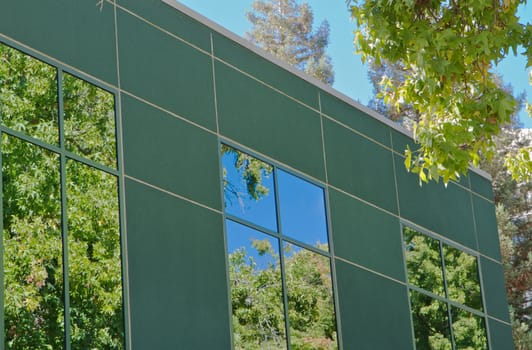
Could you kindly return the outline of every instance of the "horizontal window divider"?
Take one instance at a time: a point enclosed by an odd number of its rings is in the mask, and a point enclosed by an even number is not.
[[[302,242],[298,240],[296,240],[284,235],[281,235],[282,240],[289,243],[293,244],[305,249],[319,254],[324,256],[331,257],[333,257],[332,256],[329,251],[322,250],[318,248],[312,246],[308,244]]]
[[[425,295],[437,300],[458,308],[462,309],[469,312],[481,317],[485,317],[487,313],[472,308],[458,302],[446,298],[433,293],[411,284],[407,283],[409,289]]]
[[[102,164],[83,157],[69,151],[65,151],[65,154],[68,159],[71,159],[97,169],[113,175],[118,176],[120,175],[120,171],[117,170],[109,167]]]
[[[53,145],[19,131],[10,128],[0,124],[0,130],[4,133],[8,135],[13,136],[22,140],[40,147],[58,154],[59,154],[63,151],[59,146]],[[59,142],[59,139],[56,141]]]
[[[407,282],[407,286],[412,290],[438,300],[442,302],[446,303],[449,301],[445,296],[441,296],[433,293],[417,286],[411,284]]]
[[[255,230],[269,235],[276,238],[281,238],[280,234],[276,232],[255,224],[249,221],[227,213],[225,213],[225,219],[227,219]]]
[[[328,251],[322,250],[285,235],[280,234],[246,220],[226,213],[225,218],[232,221],[250,228],[273,237],[280,239],[285,242],[296,245],[300,247],[318,254],[331,258],[332,254]]]
[[[457,302],[452,300],[453,299],[448,299],[448,301],[450,305],[464,310],[476,315],[476,316],[485,317],[486,315],[485,313],[476,309],[474,309],[468,306]]]
[[[106,166],[99,163],[83,157],[69,151],[64,151],[59,147],[48,143],[23,133],[1,125],[0,128],[1,131],[6,134],[20,139],[24,141],[35,145],[60,155],[63,151],[67,158],[68,158],[79,162],[116,176],[120,176],[120,171]]]

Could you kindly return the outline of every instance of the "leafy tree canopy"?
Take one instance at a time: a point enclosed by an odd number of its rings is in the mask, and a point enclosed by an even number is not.
[[[508,123],[517,106],[515,98],[498,84],[496,75],[490,69],[512,51],[516,55],[520,49],[528,59],[528,65],[532,65],[532,25],[520,23],[516,13],[519,5],[527,0],[514,0],[436,1],[428,0],[406,1],[350,0],[352,17],[356,20],[355,44],[364,61],[372,59],[378,65],[384,61],[395,62],[410,72],[399,79],[385,75],[380,82],[384,101],[398,109],[405,105],[411,105],[419,119],[413,121],[413,134],[420,147],[415,150],[407,149],[405,164],[408,169],[419,174],[420,181],[457,179],[461,174],[465,174],[470,164],[478,166],[482,156],[491,159],[495,151],[494,137],[499,134],[502,127]],[[532,178],[532,147],[525,147],[507,155],[505,164],[514,177],[526,180]]]
[[[329,39],[329,25],[327,21],[322,22],[317,29],[313,32],[313,14],[309,5],[304,2],[300,4],[295,0],[255,0],[252,5],[253,9],[245,15],[254,27],[247,34],[248,39],[273,55],[331,86],[335,80],[330,57],[325,52]]]

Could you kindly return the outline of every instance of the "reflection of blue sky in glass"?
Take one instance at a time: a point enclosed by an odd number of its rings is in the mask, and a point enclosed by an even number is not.
[[[246,250],[247,256],[253,258],[254,261],[258,270],[263,270],[272,267],[278,268],[279,264],[279,245],[277,239],[253,229],[230,220],[226,220],[227,238],[228,253],[230,254],[235,252],[236,250],[244,248]],[[271,247],[273,254],[266,254],[260,255],[256,248],[251,245],[255,241],[268,241]]]
[[[268,189],[268,194],[262,196],[257,200],[251,197],[247,189],[246,183],[243,176],[244,167],[236,168],[237,152],[243,154],[239,151],[235,150],[232,152],[224,152],[222,158],[222,165],[224,169],[226,184],[224,190],[225,209],[226,213],[232,215],[268,229],[277,232],[277,227],[274,186],[273,173],[267,174],[263,169],[261,185]],[[270,166],[246,155],[249,159],[253,159],[255,162],[264,164],[271,169]]]
[[[279,196],[279,203],[283,235],[290,237],[307,244],[318,247],[318,243],[324,244],[328,244],[324,197],[323,189],[309,182],[278,169],[277,175]],[[319,248],[326,249],[323,245]]]

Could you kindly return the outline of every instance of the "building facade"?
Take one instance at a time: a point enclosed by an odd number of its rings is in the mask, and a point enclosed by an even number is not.
[[[5,349],[385,349],[513,349],[490,178],[475,168],[457,182],[419,186],[417,175],[405,171],[403,153],[407,145],[415,146],[406,131],[328,87],[276,61],[205,18],[170,0],[1,0],[0,5],[0,93],[3,235],[1,260],[0,337]]]

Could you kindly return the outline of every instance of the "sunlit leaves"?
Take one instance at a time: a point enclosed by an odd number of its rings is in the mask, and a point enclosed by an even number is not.
[[[523,1],[477,1],[465,3],[458,1],[443,2],[439,1],[387,1],[370,0],[352,2],[351,13],[358,26],[354,36],[357,50],[365,60],[371,59],[379,65],[381,61],[396,62],[410,72],[404,79],[391,83],[385,77],[382,81],[382,93],[385,103],[399,109],[404,105],[412,106],[420,118],[414,122],[414,138],[421,146],[414,151],[408,150],[406,154],[409,160],[406,164],[408,169],[419,174],[420,182],[443,179],[444,183],[465,174],[470,164],[478,165],[481,156],[490,159],[494,151],[493,139],[499,132],[502,126],[508,124],[517,104],[514,98],[500,87],[491,68],[510,52],[516,51],[521,43],[530,58],[529,42],[532,35],[531,27],[518,22],[516,14],[517,8]],[[517,177],[530,176],[531,161],[521,154],[512,161],[518,164],[509,168]]]

